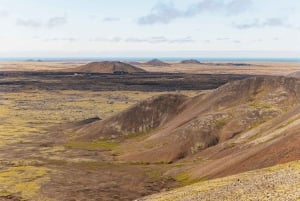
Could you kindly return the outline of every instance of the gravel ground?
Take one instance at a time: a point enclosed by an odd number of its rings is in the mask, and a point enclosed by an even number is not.
[[[208,200],[210,201],[215,200],[220,200],[237,201],[244,200],[259,201],[264,200],[293,201],[300,200],[300,161],[293,162],[264,169],[245,173],[223,178],[202,182],[168,192],[162,193],[139,199],[137,201],[180,201],[194,201],[199,200],[203,201]]]

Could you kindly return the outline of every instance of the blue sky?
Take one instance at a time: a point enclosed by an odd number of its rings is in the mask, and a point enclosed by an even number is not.
[[[114,56],[118,57],[159,56],[223,56],[284,57],[300,57],[300,0],[294,0],[169,0],[109,0],[25,0],[0,0],[0,57],[40,56],[47,57],[73,57]]]

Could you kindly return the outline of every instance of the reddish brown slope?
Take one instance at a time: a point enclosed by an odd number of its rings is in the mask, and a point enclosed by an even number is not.
[[[275,78],[255,78],[228,84],[204,96],[196,97],[186,101],[183,105],[185,109],[165,125],[150,134],[152,135],[137,146],[136,150],[121,157],[121,159],[148,162],[161,162],[159,161],[171,162],[189,156],[241,134],[260,124],[282,115],[287,108],[292,108],[297,104],[298,96],[298,87],[295,79]],[[151,147],[151,149],[146,149],[143,147]]]
[[[152,60],[151,60],[146,63],[147,65],[156,66],[168,66],[171,64],[162,61],[158,59],[154,59]]]
[[[89,140],[103,138],[123,138],[129,135],[142,134],[153,130],[163,125],[169,121],[177,115],[183,109],[181,105],[187,100],[187,97],[183,95],[172,95],[168,94],[151,98],[140,103],[119,114],[113,116],[105,120],[95,122],[87,125],[78,130],[81,135],[80,139]]]
[[[300,87],[299,80],[293,78],[277,77],[258,77],[226,84],[217,89],[192,98],[179,95],[167,95],[155,97],[138,104],[123,112],[108,119],[91,123],[77,130],[79,140],[118,139],[121,143],[118,149],[121,154],[116,158],[123,161],[155,163],[160,162],[168,163],[179,161],[189,164],[182,169],[179,168],[177,172],[188,171],[191,178],[218,177],[264,167],[300,158],[299,148],[300,108]],[[143,138],[126,140],[128,135],[138,136],[144,136]]]
[[[193,158],[207,158],[209,161],[196,165],[188,170],[191,178],[216,178],[239,173],[251,170],[258,169],[296,160],[300,160],[300,149],[299,145],[300,141],[300,123],[298,125],[283,133],[278,137],[260,144],[250,145],[249,143],[241,144],[235,144],[234,147],[230,147],[229,144],[220,144],[194,156]]]

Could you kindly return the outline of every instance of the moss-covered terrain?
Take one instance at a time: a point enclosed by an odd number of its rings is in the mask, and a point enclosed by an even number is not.
[[[129,107],[138,102],[147,98],[164,93],[162,92],[116,91],[115,92],[105,91],[98,92],[94,91],[62,90],[63,91],[33,90],[32,89],[19,92],[8,92],[0,94],[0,192],[0,200],[4,199],[15,198],[21,200],[65,200],[67,196],[73,197],[66,192],[72,188],[78,188],[76,182],[85,182],[83,178],[87,172],[103,170],[103,178],[102,182],[108,185],[111,179],[104,175],[110,175],[112,171],[106,171],[114,167],[116,171],[121,171],[120,178],[127,174],[138,174],[137,179],[143,183],[145,179],[149,182],[158,179],[156,168],[151,168],[146,172],[141,165],[132,172],[130,167],[116,166],[111,163],[101,162],[107,160],[102,153],[104,151],[113,151],[117,153],[118,142],[109,140],[98,140],[90,142],[84,141],[76,141],[72,140],[72,134],[68,133],[68,141],[61,145],[54,145],[42,142],[49,134],[49,128],[63,123],[74,122],[95,117],[106,118]],[[70,189],[64,189],[67,191],[61,193],[62,197],[53,196],[62,185],[67,185]],[[75,184],[70,184],[62,177],[57,178],[61,174],[66,175],[74,180]],[[84,174],[78,177],[74,174],[74,178],[71,176],[75,170],[80,171]],[[157,191],[159,187],[157,189],[145,190],[142,184],[141,192],[147,192]],[[194,95],[198,92],[190,91],[182,91],[187,95]],[[130,199],[139,196],[133,193],[126,199]],[[111,197],[115,200],[119,200],[108,193],[105,197]],[[92,180],[93,174],[86,178]],[[95,172],[95,177],[99,177],[98,173]],[[98,186],[98,190],[105,187]],[[133,163],[128,166],[136,166]],[[89,188],[89,182],[85,186]],[[92,181],[90,184],[96,186]],[[77,193],[73,192],[75,198]]]

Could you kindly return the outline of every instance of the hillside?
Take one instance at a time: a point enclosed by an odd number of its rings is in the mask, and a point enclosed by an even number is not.
[[[159,75],[160,81],[149,82],[149,73],[121,77],[107,74],[95,76],[83,75],[74,77],[72,73],[63,73],[57,74],[32,72],[12,74],[2,78],[0,116],[2,120],[1,155],[4,162],[0,175],[0,199],[31,200],[92,200],[134,200],[148,195],[170,190],[198,182],[211,180],[213,187],[212,191],[201,195],[222,200],[232,198],[230,192],[238,192],[245,187],[245,195],[259,195],[256,188],[272,190],[271,182],[277,182],[279,188],[289,183],[279,195],[293,195],[298,173],[286,166],[279,166],[283,174],[275,174],[269,178],[268,170],[249,177],[253,180],[247,182],[246,177],[237,175],[243,183],[233,181],[234,185],[226,184],[224,188],[218,189],[224,179],[216,183],[210,179],[218,178],[300,159],[300,128],[299,81],[293,78],[279,77],[259,77],[247,79],[243,77],[219,77],[208,75],[208,81],[204,75],[192,75],[186,85],[215,86],[203,91],[181,91],[176,93],[152,92],[147,88],[136,88],[132,91],[117,91],[122,80],[126,86],[143,81],[152,87],[161,87],[156,83],[173,82],[175,87],[184,77],[172,74],[167,76]],[[116,88],[97,88],[105,84]],[[108,82],[110,77],[117,82]]]
[[[215,90],[210,91],[191,98],[179,95],[170,95],[155,97],[138,104],[123,112],[101,121],[95,121],[76,130],[77,140],[88,141],[102,139],[113,139],[120,142],[118,160],[124,161],[148,163],[173,163],[179,161],[183,162],[192,160],[197,162],[189,166],[189,177],[196,179],[206,177],[213,178],[269,166],[284,162],[300,159],[299,136],[298,130],[300,126],[299,113],[300,109],[299,105],[300,85],[297,79],[281,77],[257,77],[239,81],[231,82]],[[143,136],[142,140],[134,140],[138,136]],[[170,176],[175,172],[169,172]],[[178,171],[185,171],[184,168]]]
[[[162,61],[158,59],[155,59],[151,60],[144,64],[147,64],[145,65],[158,66],[168,66],[171,64]]]
[[[76,72],[95,73],[110,73],[108,74],[117,73],[137,73],[146,72],[146,71],[142,69],[129,64],[117,61],[105,61],[101,62],[96,62],[88,63],[88,64],[73,68],[70,68],[63,71],[72,72]]]
[[[136,200],[141,201],[165,201],[169,200],[176,201],[193,201],[204,200],[202,201],[223,200],[237,201],[244,200],[295,200],[299,200],[300,196],[299,185],[300,187],[300,161],[298,161],[289,163],[268,168],[236,175],[224,178],[201,182],[168,192],[157,194]]]
[[[287,77],[291,77],[298,78],[300,77],[300,71],[296,71],[296,72],[291,73],[287,75]]]
[[[201,64],[201,62],[195,59],[190,59],[188,60],[184,60],[179,63],[183,64]]]
[[[127,110],[102,121],[98,121],[79,130],[79,133],[89,134],[87,135],[83,135],[82,139],[94,139],[99,137],[99,133],[101,133],[101,137],[110,138],[120,138],[128,136],[133,134],[140,133],[144,133],[157,128],[163,125],[175,116],[177,115],[180,109],[180,105],[188,98],[183,95],[171,95],[162,95],[148,99],[132,107]]]

